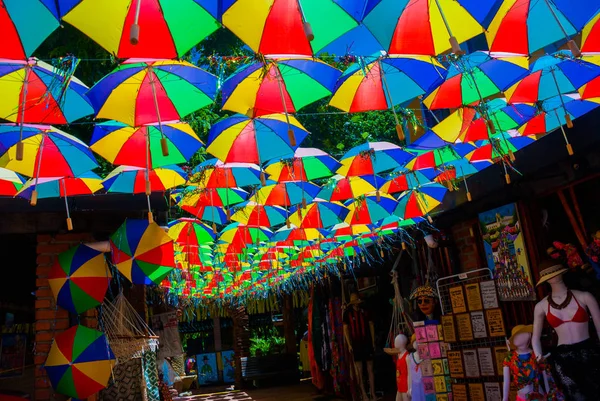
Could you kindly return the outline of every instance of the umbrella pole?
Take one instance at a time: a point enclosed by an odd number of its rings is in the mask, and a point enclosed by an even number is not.
[[[302,6],[300,0],[297,1],[298,6],[302,19],[303,23],[303,27],[305,35],[308,41],[311,42],[314,40],[314,34],[310,23],[306,20]]]
[[[391,107],[396,124],[396,130],[398,138],[401,141],[405,140],[405,136],[403,128],[400,122],[396,112],[391,94],[383,69],[381,62],[381,60],[378,60],[379,67],[380,73],[381,78],[384,85],[385,91],[390,100]]]
[[[572,156],[574,153],[572,146],[569,142],[566,132],[562,124],[561,123],[560,128],[566,143],[567,150],[569,155]],[[558,121],[560,122],[557,112],[555,108],[555,114]]]
[[[62,182],[64,193],[64,198],[66,210],[67,218],[66,220],[68,232],[73,230],[72,218],[71,220],[70,213],[67,195],[66,182],[64,178],[62,178],[59,182],[59,186],[61,182]],[[59,194],[60,192],[60,187],[59,189]]]
[[[37,202],[38,196],[37,188],[42,159],[43,153],[43,148],[46,134],[44,132],[42,135],[42,139],[40,144],[38,162],[36,168],[34,186],[34,188],[31,195],[30,201],[30,205],[32,206],[36,206]]]
[[[209,190],[209,193],[208,191],[211,207],[212,226],[213,233],[215,234],[217,233],[217,229],[215,221],[214,213],[214,209],[212,197]]]
[[[164,134],[163,129],[157,98],[156,90],[155,85],[155,76],[156,76],[152,67],[149,67],[150,73],[151,73],[150,80],[151,89],[158,123],[161,136],[160,140],[162,153],[165,157],[169,155],[168,145],[167,140]]]
[[[559,26],[563,34],[567,40],[567,44],[570,50],[574,57],[581,57],[581,52],[574,40],[569,38],[569,36],[564,28],[561,23],[559,19],[551,5],[550,5],[548,0],[544,0],[547,6],[556,22]]]
[[[287,132],[291,147],[296,147],[296,139],[293,131],[291,127],[287,106],[284,96],[282,84],[283,78],[280,70],[277,64],[274,64],[277,71],[277,77],[278,87],[280,94],[285,115],[288,127],[288,131]]]
[[[467,184],[466,175],[465,175],[463,170],[460,166],[462,177],[463,175],[463,179],[466,191],[467,199],[470,203],[472,201],[472,197]]]
[[[136,9],[134,18],[134,22],[131,26],[130,31],[130,43],[133,45],[137,45],[139,42],[140,27],[138,23],[141,8],[141,4],[142,0],[137,0]]]
[[[449,35],[449,42],[452,48],[452,52],[455,54],[459,55],[463,55],[464,53],[459,44],[457,38],[453,35],[450,27],[445,15],[439,2],[439,0],[435,0],[436,5],[439,11],[447,31]]]
[[[229,191],[228,193],[229,186],[228,181],[229,175],[227,174],[227,170],[225,170],[226,190],[226,213],[227,221],[230,222],[231,220],[231,214],[229,200],[229,195],[228,197]]]
[[[151,206],[150,198],[151,190],[150,176],[149,167],[149,162],[150,144],[149,133],[146,129],[146,159],[145,180],[146,178],[145,187],[145,192],[147,200],[148,209],[148,213],[147,215],[149,223],[154,222]]]
[[[555,76],[554,70],[555,69],[551,68],[551,73],[556,86],[559,98],[561,102],[562,107],[565,113],[565,118],[567,127],[569,128],[573,128],[573,123],[569,114],[567,111],[564,101],[560,92],[560,89],[557,80]]]
[[[20,131],[19,140],[16,146],[16,161],[23,161],[24,151],[24,145],[22,141],[23,133],[24,116],[25,112],[25,107],[28,91],[28,82],[30,71],[29,64],[25,68],[25,75],[23,85],[23,96],[20,113]]]

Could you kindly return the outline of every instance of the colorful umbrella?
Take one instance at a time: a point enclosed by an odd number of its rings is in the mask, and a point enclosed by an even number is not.
[[[340,71],[324,62],[313,58],[293,58],[266,59],[260,62],[244,65],[225,81],[221,87],[222,95],[223,109],[232,111],[254,117],[277,113],[294,113],[305,106],[331,94],[340,75]]]
[[[336,175],[329,180],[322,188],[317,197],[329,201],[343,201],[371,193],[375,193],[379,188],[373,175],[344,177],[339,175]],[[381,178],[377,182],[382,183],[385,181]]]
[[[235,213],[231,216],[231,220],[242,223],[249,226],[255,226],[274,227],[285,223],[287,219],[288,211],[281,207],[264,205],[251,201],[247,201],[239,206]]]
[[[516,128],[525,123],[535,115],[536,111],[535,107],[525,104],[520,104],[508,105],[505,99],[499,98],[483,102],[467,107],[463,107],[455,111],[431,129],[431,131],[444,141],[451,143],[469,142],[487,139],[497,131],[505,131]]]
[[[34,58],[26,60],[0,60],[0,90],[3,94],[3,100],[0,104],[0,118],[11,122],[45,124],[67,124],[86,116],[93,114],[94,110],[85,94],[89,88],[75,77],[66,77],[57,72],[57,68]]]
[[[25,180],[21,176],[15,172],[11,170],[4,168],[0,168],[0,196],[15,196],[22,186]]]
[[[31,201],[35,192],[36,199],[53,198],[64,198],[67,217],[66,221],[68,230],[71,231],[73,227],[68,201],[68,197],[80,195],[92,195],[103,188],[102,180],[99,176],[92,172],[86,172],[77,177],[56,177],[33,179],[27,181],[16,195]]]
[[[189,218],[181,218],[168,223],[168,233],[174,240],[177,245],[181,246],[185,261],[192,265],[202,265],[203,263],[200,257],[201,251],[203,246],[213,244],[215,240],[215,236],[210,227],[207,226],[198,220]]]
[[[466,55],[451,59],[445,81],[438,86],[424,99],[423,103],[431,109],[455,108],[468,105],[474,102],[479,102],[488,97],[504,91],[528,74],[528,62],[527,57],[511,55],[493,55],[488,52],[479,51]]]
[[[442,82],[446,73],[444,67],[431,57],[423,56],[391,56],[389,57],[373,57],[366,59],[359,57],[358,62],[353,64],[346,69],[336,85],[335,92],[330,101],[330,105],[347,112],[360,112],[364,111],[393,109],[395,106],[411,100],[431,90]]]
[[[220,27],[217,17],[218,4],[216,0],[184,0],[173,2],[162,0],[110,0],[106,1],[84,0],[58,0],[64,20],[80,30],[117,58],[156,58],[171,59],[180,58],[197,44]]]
[[[254,52],[266,55],[298,55],[311,56],[319,51],[329,43],[358,25],[356,21],[341,7],[333,0],[268,0],[258,3],[253,0],[240,0],[233,2],[225,2],[230,5],[224,10],[222,19],[224,25],[248,45]]]
[[[260,176],[261,171],[257,164],[245,163],[224,163],[214,157],[201,163],[193,170],[191,177],[187,180],[189,184],[207,188],[225,188],[254,186],[261,185]]]
[[[286,117],[282,114],[273,114],[256,118],[252,118],[237,114],[218,122],[212,126],[209,135],[207,151],[225,163],[237,162],[261,164],[275,158],[291,157],[297,147],[292,145],[291,136],[299,145],[309,133],[294,117],[289,116],[290,126],[286,121]],[[293,131],[293,135],[288,134],[288,126]]]
[[[44,366],[49,379],[57,393],[80,399],[85,399],[95,394],[107,386],[112,373],[112,368],[115,363],[115,358],[104,333],[81,325],[76,325],[61,333],[56,335]]]
[[[87,145],[77,138],[61,131],[51,126],[24,124],[19,125],[13,124],[0,124],[0,166],[31,177],[37,182],[38,178],[61,177],[76,177],[98,167],[97,162]],[[37,191],[33,190],[30,203],[34,206],[37,202]],[[18,143],[23,143],[22,160],[18,160]]]
[[[265,167],[265,171],[270,177],[270,179],[280,182],[293,181],[309,181],[331,177],[341,164],[327,153],[315,148],[297,148],[293,157],[277,160],[273,160]]]
[[[142,168],[130,166],[119,166],[107,175],[102,184],[109,193],[122,193],[137,194],[153,192],[163,192],[169,189],[185,184],[187,175],[179,166],[168,166],[154,169],[149,172],[149,179],[146,178],[146,170]],[[149,182],[149,187],[145,184]]]
[[[57,10],[54,0],[3,0],[0,9],[0,37],[2,37],[2,45],[0,49],[0,59],[24,60],[33,54],[33,53],[52,32],[60,25],[59,21],[60,17]]]
[[[406,1],[386,0],[381,0],[363,20],[365,24],[383,46],[389,54],[411,54],[436,56],[450,49],[455,53],[461,53],[459,44],[484,32],[483,28],[480,24],[461,3],[466,3],[453,0],[410,0]]]
[[[439,166],[455,161],[460,159],[475,148],[473,145],[466,143],[458,143],[460,144],[447,145],[421,154],[406,164],[406,168],[413,171],[418,170],[434,169]]]
[[[302,229],[326,229],[342,222],[350,212],[343,204],[336,202],[328,202],[317,198],[305,208],[298,206],[290,209],[290,215],[289,220],[291,224]]]
[[[520,81],[514,85],[505,92],[507,100],[511,103],[534,103],[537,101],[542,101],[561,94],[576,92],[578,88],[586,84],[596,77],[600,76],[600,66],[587,61],[573,58],[571,52],[567,51],[560,51],[553,54],[540,57],[530,68],[531,73]]]
[[[147,285],[160,283],[175,267],[173,241],[162,228],[155,223],[144,220],[127,219],[111,237],[110,241],[112,260],[119,271],[134,284],[143,284]]]
[[[268,228],[259,226],[250,226],[237,222],[235,222],[228,225],[222,229],[218,238],[218,242],[221,243],[237,245],[245,247],[245,245],[254,244],[265,243],[269,241],[273,234]]]
[[[103,253],[84,244],[80,244],[60,254],[56,259],[48,275],[48,282],[56,300],[56,304],[74,314],[78,315],[84,312],[102,304],[112,276],[109,270]]]
[[[390,179],[381,185],[380,192],[388,194],[394,194],[418,187],[425,184],[429,183],[430,181],[422,172],[406,170],[390,174]]]
[[[267,205],[288,207],[300,204],[305,205],[316,197],[320,190],[320,187],[310,182],[286,182],[276,183],[269,181],[267,185],[258,189],[252,197],[257,203]]]
[[[569,40],[571,36],[576,35],[600,8],[600,1],[596,0],[585,1],[517,0],[503,0],[498,10],[490,24],[486,33],[489,49],[494,52],[506,52],[527,55],[554,43],[560,41]],[[573,41],[569,41],[569,48],[578,56],[579,50]]]
[[[216,95],[217,77],[185,61],[129,59],[94,85],[87,94],[96,111],[96,117],[116,120],[131,126],[140,126],[158,122],[160,127],[162,121],[176,121],[181,120],[187,115],[211,103]]]
[[[338,174],[345,176],[358,176],[373,175],[375,179],[377,174],[395,169],[412,159],[413,155],[404,151],[401,147],[388,142],[366,142],[366,143],[356,146],[344,154],[340,161],[342,165],[337,171]]]
[[[188,186],[181,195],[177,203],[182,209],[196,216],[202,220],[211,221],[213,224],[213,231],[216,231],[215,223],[224,224],[224,221],[230,219],[230,210],[232,206],[244,202],[248,197],[248,193],[240,188],[207,188]],[[221,217],[226,213],[225,220]]]
[[[398,204],[394,212],[394,214],[405,220],[407,219],[418,218],[428,214],[439,205],[440,205],[444,197],[447,192],[447,188],[439,184],[432,183],[404,192],[398,199]]]
[[[597,13],[594,17],[587,22],[582,31],[581,45],[581,51],[584,53],[600,53],[600,23],[597,21],[600,21],[600,13]]]
[[[345,205],[349,210],[349,212],[344,221],[349,224],[361,224],[370,225],[378,222],[391,215],[397,205],[396,199],[386,194],[382,194],[377,197],[372,195],[361,197],[357,199],[347,201]]]
[[[142,167],[151,169],[164,166],[185,163],[200,149],[202,143],[189,124],[179,121],[162,123],[162,128],[157,124],[151,124],[138,127],[131,127],[117,121],[109,121],[95,125],[90,144],[90,148],[113,164]],[[167,146],[166,153],[163,148],[163,142]]]
[[[305,246],[313,242],[319,241],[325,238],[323,234],[318,229],[312,228],[300,228],[292,224],[289,229],[285,226],[274,232],[273,236],[271,238],[271,242],[281,245],[300,246]]]
[[[465,159],[469,161],[478,168],[482,168],[499,160],[503,160],[515,153],[519,150],[535,141],[535,136],[522,136],[518,133],[505,132],[497,135],[489,140],[477,142],[477,148],[465,156]]]

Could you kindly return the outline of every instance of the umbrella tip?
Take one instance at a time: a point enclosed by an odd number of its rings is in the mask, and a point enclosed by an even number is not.
[[[140,27],[137,23],[135,23],[131,25],[130,34],[130,42],[132,45],[136,45],[139,43],[139,39]]]

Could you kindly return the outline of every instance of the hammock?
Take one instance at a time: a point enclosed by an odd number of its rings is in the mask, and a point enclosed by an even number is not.
[[[412,322],[409,316],[405,313],[404,304],[404,300],[401,294],[398,281],[398,274],[396,269],[405,250],[402,250],[398,256],[393,266],[391,273],[392,279],[392,283],[394,290],[393,309],[390,327],[387,339],[386,346],[391,347],[394,343],[395,337],[399,334],[405,334],[409,339],[413,332]]]
[[[134,358],[141,358],[144,353],[148,351],[155,352],[158,350],[158,338],[121,292],[113,301],[105,300],[102,313],[102,324],[118,363],[122,363]]]

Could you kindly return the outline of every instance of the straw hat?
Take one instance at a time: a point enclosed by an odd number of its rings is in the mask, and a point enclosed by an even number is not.
[[[558,263],[554,260],[548,260],[550,261],[545,261],[540,264],[540,277],[538,283],[535,285],[538,286],[542,283],[547,281],[568,271],[562,264]]]
[[[351,293],[350,295],[350,299],[349,303],[350,305],[354,304],[358,304],[363,302],[362,299],[360,299],[357,293]]]
[[[528,324],[530,325],[518,325],[514,327],[513,328],[511,332],[511,336],[509,339],[509,341],[511,345],[511,349],[515,349],[514,341],[513,341],[515,336],[521,333],[532,333],[533,329],[533,324]]]
[[[413,300],[423,296],[427,297],[438,298],[438,296],[437,292],[431,285],[427,284],[425,284],[425,285],[417,287],[410,295],[410,300]]]

